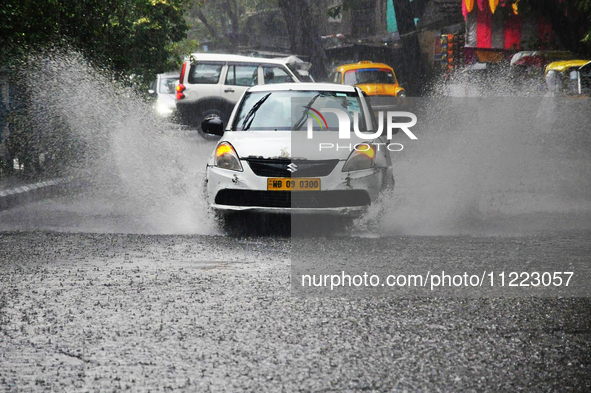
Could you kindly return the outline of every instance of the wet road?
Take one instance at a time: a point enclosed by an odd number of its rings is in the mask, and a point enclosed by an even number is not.
[[[290,266],[293,244],[289,238],[275,237],[230,238],[222,236],[177,235],[73,234],[46,232],[7,232],[0,234],[0,270],[0,386],[5,390],[102,391],[106,390],[247,391],[550,391],[562,390],[587,391],[591,388],[591,302],[587,299],[546,299],[518,298],[466,299],[441,297],[410,299],[387,295],[357,299],[295,296],[290,290]],[[460,259],[459,251],[477,243],[481,255],[493,255],[501,247],[525,247],[530,258],[545,257],[533,238],[392,237],[386,240],[395,247],[405,244],[405,253],[416,262],[433,257],[433,248],[446,247]],[[589,253],[588,233],[558,234],[556,245]],[[351,244],[351,238],[303,239],[309,244]],[[357,246],[371,252],[359,239],[354,239]]]
[[[467,294],[440,292],[434,294],[398,293],[390,287],[379,291],[342,289],[333,293],[315,288],[296,288],[301,274],[386,273],[423,274],[430,270],[494,272],[506,267],[516,270],[574,271],[579,290],[588,290],[591,243],[591,137],[585,127],[519,121],[515,106],[501,102],[507,116],[491,117],[500,111],[480,111],[474,121],[468,114],[450,115],[448,121],[469,124],[439,133],[418,132],[420,144],[405,143],[405,152],[394,157],[397,192],[374,206],[366,217],[348,226],[327,222],[292,226],[294,222],[250,221],[231,236],[221,230],[202,200],[203,161],[214,145],[184,133],[154,133],[139,139],[145,129],[115,133],[110,159],[92,173],[89,186],[80,192],[0,212],[0,385],[3,390],[102,391],[106,390],[245,391],[530,391],[591,391],[591,298],[578,298],[552,287],[540,299],[531,291],[481,293],[479,286]],[[435,129],[446,119],[436,119]]]

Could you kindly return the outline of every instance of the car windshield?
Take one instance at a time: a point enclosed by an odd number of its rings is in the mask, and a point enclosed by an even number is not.
[[[159,93],[164,94],[175,94],[175,87],[177,80],[178,82],[178,77],[172,77],[168,78],[161,78],[159,84]]]
[[[396,82],[394,75],[392,71],[387,69],[382,69],[374,68],[372,69],[368,69],[350,70],[345,73],[345,84],[351,85],[360,84],[376,83],[379,84],[395,84]]]
[[[359,131],[368,131],[367,124],[358,94],[354,92],[310,91],[269,91],[265,92],[247,92],[239,107],[231,128],[235,131],[258,130],[266,130],[285,131],[294,130],[307,131],[308,118],[314,130],[339,131],[339,121],[336,113],[331,113],[329,109],[339,109],[348,115],[352,132],[355,113],[358,114]]]

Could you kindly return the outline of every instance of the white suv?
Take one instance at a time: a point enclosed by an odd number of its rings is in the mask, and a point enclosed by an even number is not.
[[[256,85],[281,83],[306,82],[313,82],[307,71],[310,64],[302,61],[293,56],[280,59],[272,59],[223,54],[212,54],[194,53],[184,61],[176,91],[176,103],[177,113],[182,123],[195,127],[200,130],[200,124],[207,117],[216,116],[220,117],[226,125],[234,106],[248,87]]]

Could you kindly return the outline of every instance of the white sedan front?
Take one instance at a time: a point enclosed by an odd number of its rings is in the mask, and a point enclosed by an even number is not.
[[[339,140],[339,119],[329,111],[336,108],[350,115],[352,126],[356,116],[358,128],[370,135],[376,126],[370,108],[360,90],[350,86],[326,84],[286,84],[269,86],[257,86],[246,91],[234,110],[227,129],[223,133],[219,119],[205,120],[202,130],[223,135],[207,163],[207,195],[210,206],[219,212],[250,211],[273,213],[319,213],[361,215],[383,189],[393,185],[391,162],[384,137],[362,138],[352,133],[347,140]]]

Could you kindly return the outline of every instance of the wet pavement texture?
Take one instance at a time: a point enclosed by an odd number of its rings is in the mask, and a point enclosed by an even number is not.
[[[97,79],[97,72],[67,61],[54,69],[65,78],[44,77],[32,99],[42,104],[39,119],[60,118],[72,125],[71,134],[89,146],[87,166],[70,174],[88,182],[77,191],[0,211],[0,391],[267,391],[404,392],[591,391],[591,300],[587,298],[403,298],[380,294],[361,298],[296,296],[292,290],[294,253],[303,250],[315,256],[315,267],[355,265],[346,250],[375,259],[386,247],[399,268],[429,267],[437,259],[463,266],[512,262],[516,268],[547,260],[557,270],[564,263],[589,261],[591,237],[591,135],[588,131],[590,101],[518,98],[441,100],[421,102],[415,142],[400,133],[393,138],[405,149],[392,155],[396,192],[381,199],[351,229],[323,228],[294,242],[289,223],[245,221],[246,227],[230,227],[225,234],[204,199],[205,164],[216,143],[200,139],[196,133],[156,121],[148,108],[122,94],[110,94],[110,85]],[[52,104],[47,108],[45,91],[52,91]],[[70,83],[53,89],[60,80]]]
[[[388,296],[360,299],[296,297],[290,292],[290,255],[292,244],[289,237],[263,237],[237,238],[218,236],[75,234],[48,232],[5,232],[0,234],[0,388],[7,391],[116,391],[120,390],[145,391],[396,391],[589,391],[591,387],[591,301],[587,299],[469,299],[435,298],[403,299]],[[417,261],[425,257],[424,246],[434,241],[429,237],[412,237],[407,249]],[[515,238],[492,237],[480,242],[492,256],[498,247],[515,242]],[[318,238],[309,241],[351,244],[351,237],[326,239]],[[457,238],[436,237],[437,245],[452,247]],[[408,238],[392,237],[387,239],[393,244],[408,243]],[[363,248],[363,239],[355,239],[355,244]],[[570,237],[559,234],[565,244]]]

